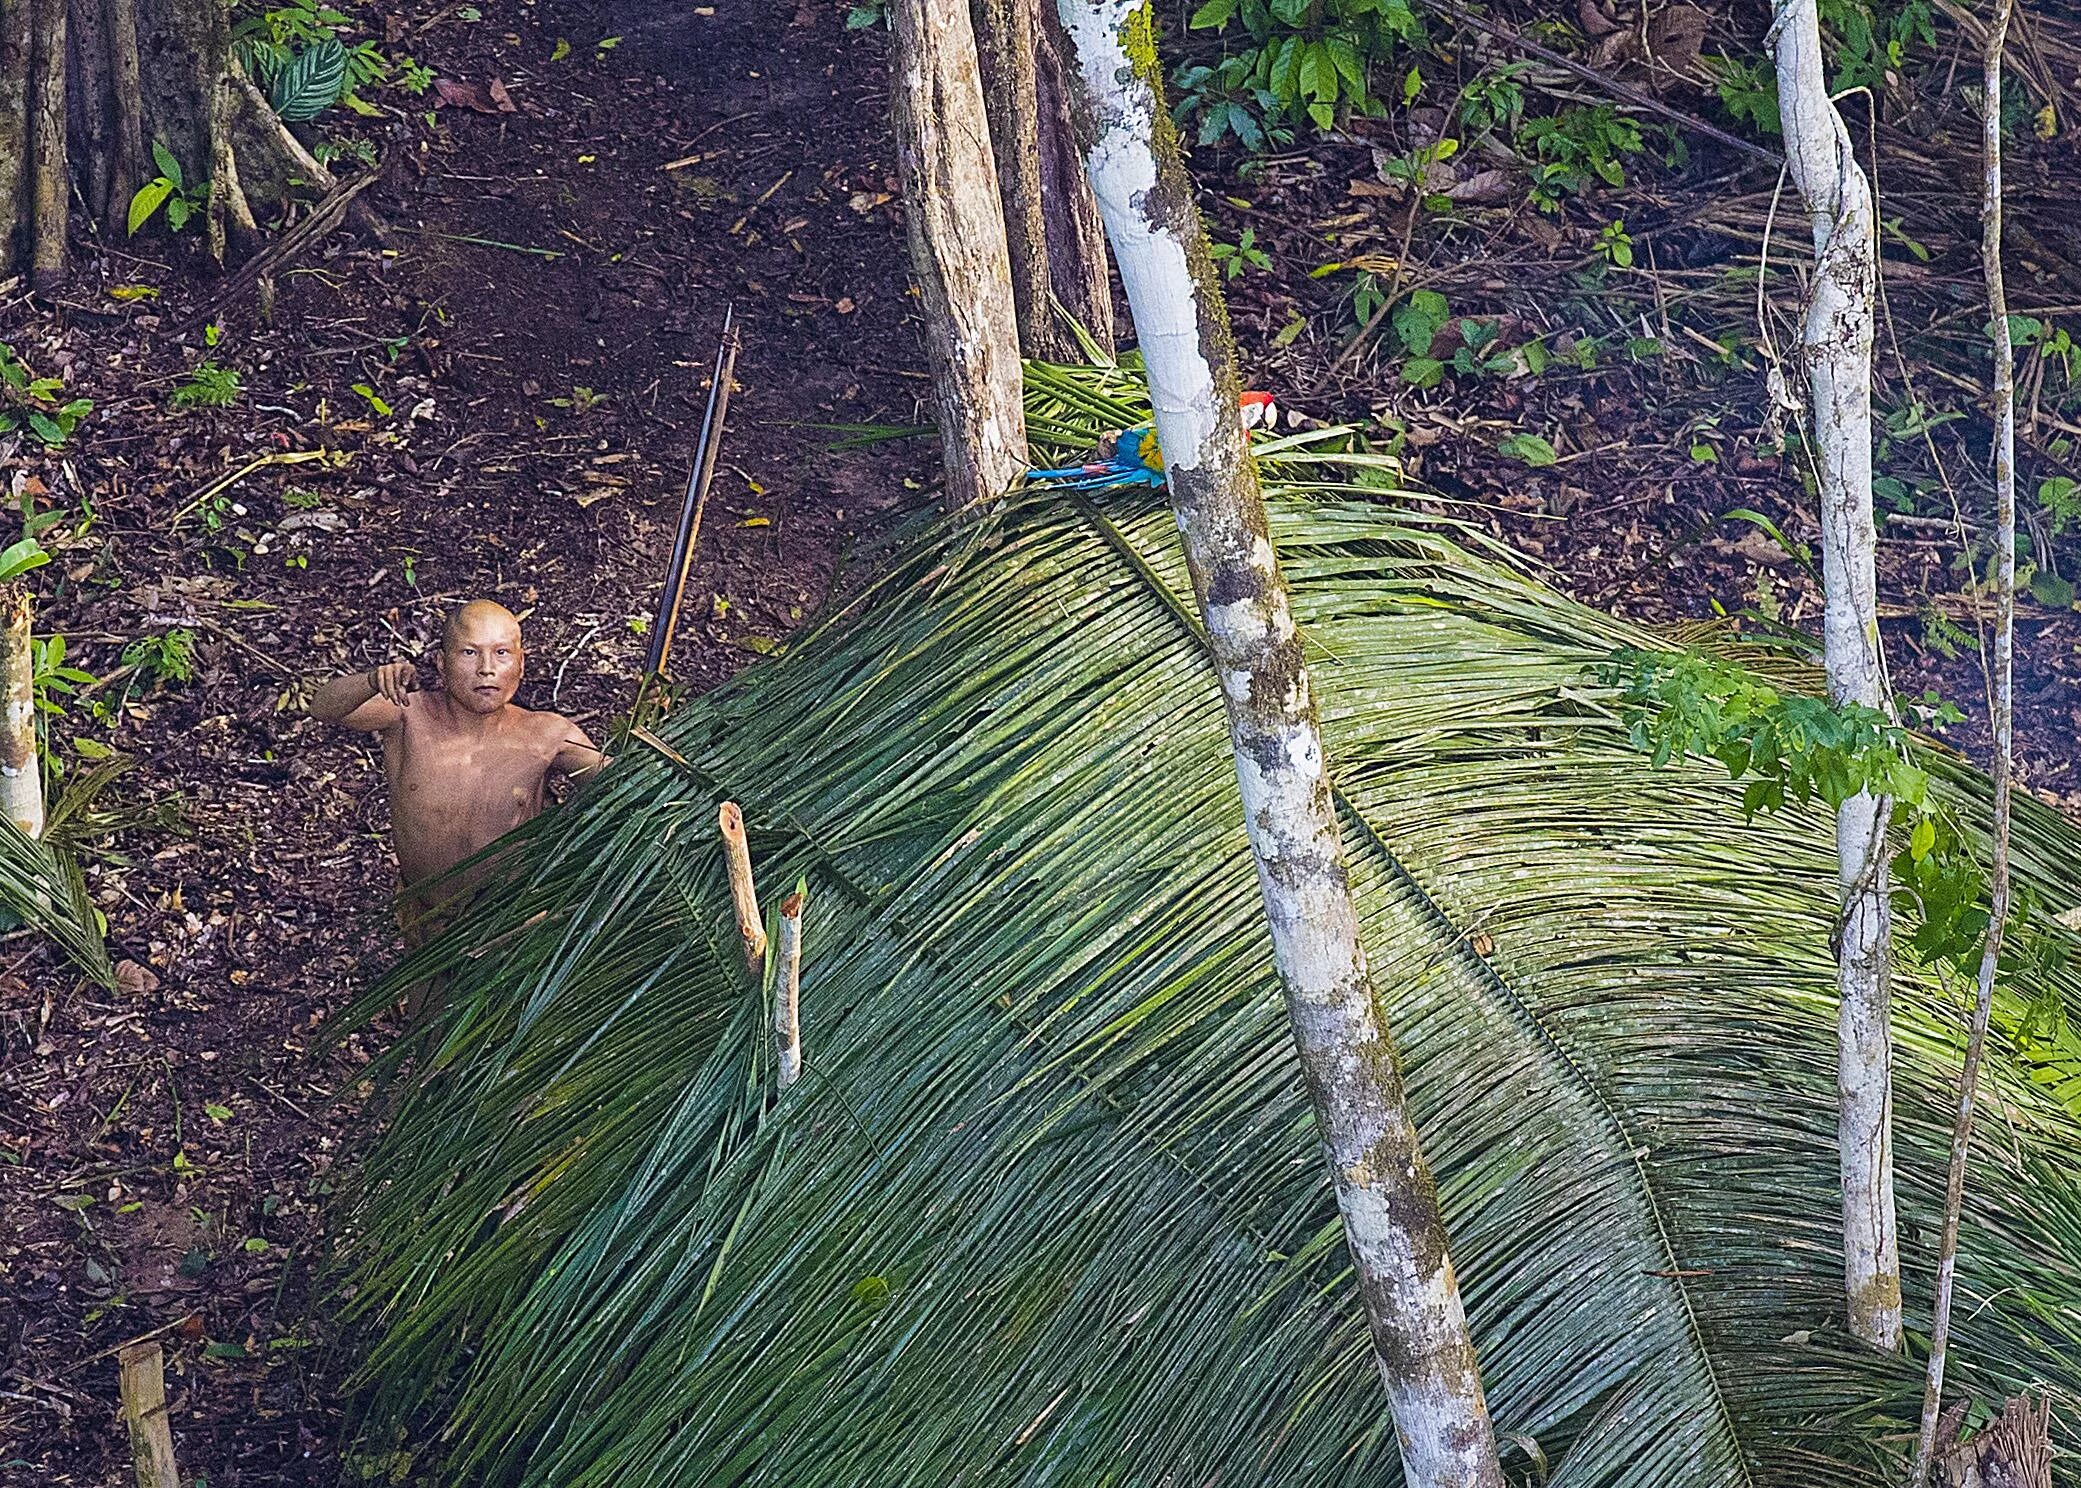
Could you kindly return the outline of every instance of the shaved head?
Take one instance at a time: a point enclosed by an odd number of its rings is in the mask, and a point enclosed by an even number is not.
[[[483,634],[486,628],[497,626],[518,639],[519,619],[503,606],[490,600],[474,600],[461,606],[450,615],[444,627],[442,639],[443,650],[453,649],[463,635],[471,633]]]
[[[524,659],[518,618],[498,603],[480,600],[462,605],[448,619],[436,663],[447,695],[454,704],[471,712],[488,716],[510,703],[523,677]]]

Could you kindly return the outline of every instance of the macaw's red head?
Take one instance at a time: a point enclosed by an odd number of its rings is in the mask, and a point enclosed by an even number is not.
[[[1248,431],[1262,428],[1268,432],[1275,430],[1279,411],[1270,393],[1258,391],[1245,391],[1239,399],[1243,427]]]

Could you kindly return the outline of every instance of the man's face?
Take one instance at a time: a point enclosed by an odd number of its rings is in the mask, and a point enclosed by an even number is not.
[[[452,701],[470,712],[489,715],[511,702],[522,679],[524,658],[518,629],[510,620],[494,616],[465,618],[439,654],[439,667],[445,691]]]

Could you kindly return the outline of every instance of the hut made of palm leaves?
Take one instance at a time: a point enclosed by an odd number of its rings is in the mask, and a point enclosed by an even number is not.
[[[372,1431],[438,1453],[442,1483],[553,1485],[1300,1485],[1396,1482],[1397,1456],[1273,973],[1220,710],[1167,513],[1157,501],[1022,494],[982,526],[924,532],[847,612],[633,743],[598,785],[529,832],[507,897],[428,950],[405,975],[447,966],[451,998],[343,1216],[350,1313],[370,1334],[361,1401]],[[1380,485],[1386,465],[1292,440],[1263,449],[1276,537],[1308,640],[1369,950],[1431,1158],[1508,1462],[1564,1485],[1863,1484],[1913,1416],[1916,1367],[1867,1355],[1842,1337],[1834,1111],[1831,834],[1808,812],[1749,821],[1719,767],[1652,768],[1629,748],[1595,664],[1651,636],[1561,599]],[[2081,1410],[2081,1199],[2058,1063],[2003,1050],[1993,1071],[1966,1215],[1956,1385],[1982,1396],[2045,1389],[2069,1437]],[[1907,971],[1899,977],[1897,1138],[1910,1316],[1926,1317],[1957,1023],[1943,990]],[[767,900],[807,879],[802,1082],[775,1096],[766,1008],[739,955],[715,825],[720,800],[743,802]],[[2018,833],[2023,875],[2055,911],[2077,902],[2075,834],[2026,801]],[[1124,375],[1098,390],[1049,377],[1033,413],[1043,436],[1137,416]],[[1978,781],[1940,765],[1955,798],[1978,804]]]

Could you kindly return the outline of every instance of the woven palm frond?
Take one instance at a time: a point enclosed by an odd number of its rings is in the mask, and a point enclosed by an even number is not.
[[[1029,492],[980,533],[924,531],[849,611],[630,745],[593,790],[531,828],[505,897],[398,974],[446,973],[448,1000],[348,1203],[341,1239],[351,1313],[370,1334],[361,1407],[373,1429],[427,1434],[447,1483],[659,1488],[714,1484],[1338,1485],[1397,1481],[1397,1454],[1274,975],[1218,697],[1161,500],[1074,502]],[[1658,642],[1518,575],[1470,532],[1387,493],[1394,466],[1314,434],[1259,445],[1278,544],[1306,636],[1370,955],[1433,1167],[1508,1465],[1535,1443],[1560,1486],[1866,1485],[1913,1424],[1920,1374],[1843,1336],[1834,1128],[1833,857],[1828,823],[1798,811],[1749,823],[1718,766],[1651,768],[1630,749],[1593,669],[1614,647]],[[1999,1060],[1968,1196],[1954,1380],[1986,1397],[2042,1389],[2071,1448],[2081,1405],[2081,1189],[2059,1054]],[[1925,1316],[1959,1029],[1947,991],[1905,968],[1898,979],[1897,1157],[1910,1317]],[[767,1016],[738,952],[714,822],[720,799],[742,802],[766,892],[808,878],[800,1084],[774,1097]],[[1145,412],[1131,370],[1039,370],[1031,426],[1065,451]],[[2023,801],[2018,870],[2055,913],[2081,900],[2074,831]],[[1984,815],[1978,778],[1944,764],[1941,787]]]

